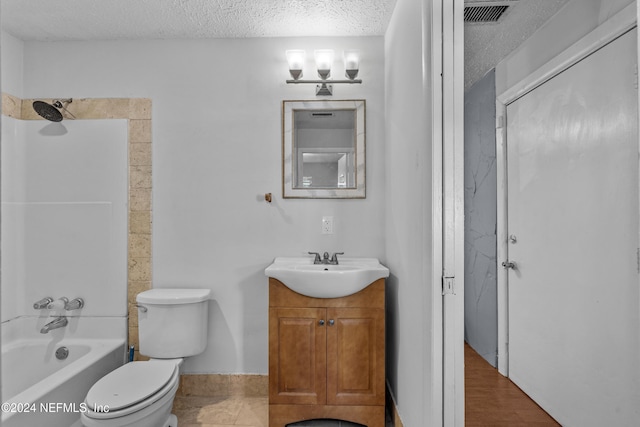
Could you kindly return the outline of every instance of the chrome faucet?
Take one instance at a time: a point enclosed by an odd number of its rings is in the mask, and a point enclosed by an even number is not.
[[[314,260],[314,264],[334,265],[338,265],[339,264],[338,260],[337,255],[343,255],[344,253],[345,252],[340,252],[334,253],[330,258],[328,252],[324,252],[322,259],[319,253],[315,252],[307,252],[311,255],[315,255]]]
[[[33,304],[33,308],[37,310],[41,310],[47,308],[49,304],[53,302],[53,299],[50,297],[46,297],[38,301]]]
[[[61,316],[56,318],[42,327],[42,328],[39,333],[45,334],[49,332],[51,330],[60,328],[64,327],[68,324],[68,320],[65,316]]]

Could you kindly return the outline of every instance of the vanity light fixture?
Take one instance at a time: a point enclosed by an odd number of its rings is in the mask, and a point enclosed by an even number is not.
[[[359,53],[355,50],[344,50],[343,57],[345,68],[345,76],[348,78],[344,80],[331,80],[331,70],[334,60],[334,51],[329,49],[314,50],[314,56],[319,80],[302,80],[303,71],[306,54],[305,50],[287,50],[286,55],[289,66],[289,71],[292,78],[285,81],[290,84],[316,84],[316,96],[332,96],[333,84],[347,84],[362,83],[362,79],[356,79],[359,69]]]

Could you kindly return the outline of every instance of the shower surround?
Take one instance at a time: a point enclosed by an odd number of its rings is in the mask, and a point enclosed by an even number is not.
[[[151,288],[151,244],[152,204],[151,200],[152,180],[152,163],[151,100],[143,98],[95,98],[93,99],[75,99],[68,108],[78,120],[127,119],[128,154],[128,171],[127,254],[127,308],[129,319],[129,343],[137,347],[137,311],[135,307],[135,294]],[[15,119],[24,120],[38,120],[46,123],[32,108],[33,99],[21,99],[3,92],[2,97],[2,114]],[[50,103],[53,99],[38,99]],[[60,295],[52,295],[55,299]],[[3,294],[7,290],[3,287]]]

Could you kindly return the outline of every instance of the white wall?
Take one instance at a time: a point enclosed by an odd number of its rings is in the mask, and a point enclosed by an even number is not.
[[[626,6],[634,2],[634,0],[570,0],[561,10],[499,64],[496,68],[496,92],[500,94],[552,59],[575,42],[620,11]]]
[[[385,171],[384,167],[383,40],[380,36],[363,38],[324,38],[222,39],[216,40],[25,43],[24,97],[143,97],[152,99],[153,165],[153,286],[158,287],[203,287],[212,289],[209,344],[206,352],[185,362],[185,372],[228,373],[268,373],[267,280],[263,272],[275,256],[298,256],[310,251],[341,251],[350,256],[384,257],[384,219]],[[293,48],[305,48],[309,55],[316,48],[332,48],[339,52],[352,47],[362,51],[361,71],[362,85],[335,85],[333,99],[367,99],[367,198],[363,200],[285,200],[281,198],[281,101],[287,99],[315,99],[315,85],[287,85],[288,71],[284,51]],[[320,234],[321,216],[334,216],[335,235]],[[273,204],[263,201],[266,192],[273,193]],[[338,78],[344,73],[340,64],[333,73]],[[313,75],[310,58],[306,76]]]
[[[20,97],[22,94],[23,80],[23,42],[3,31],[0,34],[0,87],[2,92],[11,94]],[[18,300],[19,289],[14,286],[4,286],[7,284],[0,277],[0,293],[2,297],[2,302],[0,310],[2,317],[2,321],[15,317],[18,312],[18,308],[16,304],[12,303]],[[17,121],[12,119],[6,120],[3,116],[0,125],[1,130],[0,141],[3,145],[5,141],[14,141],[17,136]],[[0,253],[0,260],[3,260],[6,255],[5,253]],[[0,224],[4,224],[6,218],[1,219]],[[1,240],[6,236],[0,235]],[[4,182],[1,178],[0,182]]]
[[[423,2],[411,0],[398,0],[397,4],[385,37],[385,85],[387,198],[386,209],[386,259],[391,275],[388,280],[387,305],[387,377],[401,417],[405,426],[430,426],[429,414],[437,410],[431,407],[432,397],[425,385],[431,375],[432,353],[430,346],[432,332],[432,285],[431,281],[432,259],[432,185],[431,96],[429,87],[423,86],[422,81],[429,81],[430,54],[429,47],[422,44],[423,32],[430,33],[430,28],[423,28]]]
[[[464,156],[465,182],[465,341],[493,366],[497,367],[497,290],[496,259],[497,243],[496,231],[497,211],[495,111],[495,71],[492,70],[465,93],[465,111],[464,124],[465,152]]]
[[[0,85],[2,92],[10,94],[17,97],[22,97],[23,89],[23,58],[24,42],[1,30],[0,35],[1,48],[0,51],[0,73],[1,81]]]
[[[17,317],[19,312],[18,307],[22,300],[21,296],[21,290],[15,281],[11,286],[6,272],[4,264],[0,267],[0,313],[2,322]],[[24,228],[20,223],[18,218],[13,219],[4,211],[0,204],[0,243],[2,246],[0,250],[0,261],[2,264],[7,263],[7,258],[11,255],[6,252],[6,242],[13,240],[12,246],[17,249],[18,240],[22,233],[17,231]],[[2,116],[0,122],[1,134],[0,139],[2,151],[4,151],[4,147],[7,142],[15,143],[17,137],[17,133],[19,121],[8,117]],[[5,179],[4,174],[0,179],[0,185],[5,186]],[[4,164],[5,153],[0,152],[0,159]],[[0,189],[0,196],[5,197],[4,190]],[[12,224],[12,227],[7,227],[7,224]],[[8,231],[12,235],[7,235]]]

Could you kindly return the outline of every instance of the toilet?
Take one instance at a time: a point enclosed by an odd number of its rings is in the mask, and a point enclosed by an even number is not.
[[[140,354],[150,357],[149,361],[130,362],[113,371],[100,379],[91,387],[85,399],[86,411],[81,413],[81,423],[87,427],[101,426],[116,427],[132,426],[139,427],[177,427],[177,418],[171,412],[173,402],[179,383],[180,367],[184,358],[202,353],[207,346],[208,316],[208,301],[211,291],[207,289],[152,289],[138,294],[136,299],[138,308],[138,327]]]

